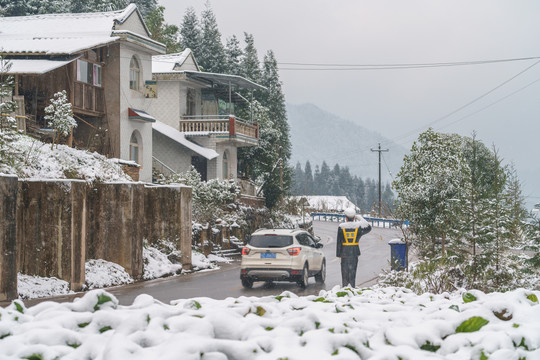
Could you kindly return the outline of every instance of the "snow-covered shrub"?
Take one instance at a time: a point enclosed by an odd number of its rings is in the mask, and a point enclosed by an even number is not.
[[[151,245],[149,245],[145,240],[143,250],[143,279],[153,279],[178,274],[182,272],[182,264],[180,263],[181,253],[171,241],[161,240],[156,243]]]
[[[115,263],[114,263],[100,259],[90,259],[85,264],[85,272],[86,282],[85,284],[88,289],[92,289],[101,288],[125,284],[133,283],[133,280],[123,267]]]
[[[18,294],[21,299],[30,299],[64,295],[72,293],[68,282],[57,278],[56,277],[46,278],[38,276],[34,276],[18,273],[17,285],[18,287]]]
[[[49,101],[52,103],[43,110],[46,112],[45,119],[49,121],[48,125],[56,130],[53,139],[53,146],[59,135],[67,136],[73,128],[77,127],[77,123],[73,117],[72,104],[68,101],[66,92],[64,89],[63,91],[55,93],[53,98]]]

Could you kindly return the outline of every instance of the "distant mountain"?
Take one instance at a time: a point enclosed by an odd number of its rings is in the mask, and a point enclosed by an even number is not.
[[[394,176],[399,172],[404,156],[408,150],[377,133],[363,127],[348,120],[342,119],[336,115],[325,111],[312,104],[293,105],[287,104],[288,116],[292,146],[291,166],[295,166],[299,161],[303,169],[308,159],[314,172],[316,165],[321,165],[324,160],[331,168],[337,163],[341,166],[348,166],[351,174],[364,178],[378,179],[378,153],[370,150],[377,148],[380,142],[382,149],[389,149],[389,152],[382,152],[383,158],[381,170],[383,182],[392,181],[390,173]]]

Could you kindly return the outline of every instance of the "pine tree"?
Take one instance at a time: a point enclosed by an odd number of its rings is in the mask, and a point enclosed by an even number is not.
[[[201,13],[202,36],[202,40],[197,55],[199,65],[207,72],[224,73],[226,69],[226,61],[224,47],[221,41],[221,34],[218,27],[216,18],[213,12],[209,1],[207,1],[205,10]]]
[[[302,190],[302,194],[305,195],[313,195],[314,187],[314,180],[312,172],[311,165],[309,161],[306,161],[304,173],[305,177],[304,183],[304,187]]]
[[[451,230],[456,228],[460,219],[455,217],[455,208],[456,202],[462,201],[466,196],[463,192],[470,170],[462,155],[461,148],[461,142],[457,139],[434,132],[432,129],[428,129],[414,142],[409,155],[405,156],[403,165],[394,182],[394,187],[398,193],[400,218],[410,220],[414,225],[412,229],[416,236],[416,244],[423,255],[434,257],[437,253],[437,240],[441,239],[441,245],[440,255],[445,256],[445,248],[447,236]]]
[[[298,161],[295,166],[294,171],[293,183],[291,189],[291,194],[294,195],[303,195],[302,191],[305,185],[305,175],[303,169],[302,171],[302,166],[299,161]]]
[[[260,81],[261,75],[260,62],[258,58],[257,50],[254,43],[254,39],[253,35],[244,32],[245,40],[244,57],[242,61],[243,77],[257,83]]]
[[[202,38],[201,31],[198,18],[195,11],[194,7],[188,7],[184,15],[182,23],[180,29],[180,37],[182,48],[184,49],[188,48],[192,50],[194,54],[198,55],[200,51],[201,44]]]
[[[242,61],[243,52],[240,46],[240,43],[237,37],[234,35],[227,39],[225,50],[226,61],[227,65],[227,72],[232,75],[242,76],[243,72],[242,65],[241,61]]]
[[[179,30],[178,26],[166,24],[164,21],[164,12],[165,8],[163,6],[159,6],[153,11],[148,14],[146,18],[145,22],[148,28],[152,35],[152,39],[162,43],[166,45],[166,53],[176,53],[180,51],[180,44],[178,40],[179,36]]]

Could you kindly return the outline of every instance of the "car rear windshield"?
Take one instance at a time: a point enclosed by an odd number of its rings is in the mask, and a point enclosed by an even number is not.
[[[293,240],[292,236],[282,235],[253,235],[250,239],[249,244],[254,247],[265,248],[276,248],[285,247],[289,246],[293,244]]]

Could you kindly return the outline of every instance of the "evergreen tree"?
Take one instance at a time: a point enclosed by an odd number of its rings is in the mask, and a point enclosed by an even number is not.
[[[197,57],[199,65],[207,72],[224,73],[226,69],[225,51],[221,39],[221,34],[218,27],[216,18],[214,14],[209,1],[207,1],[205,10],[201,13],[202,40],[198,49]]]
[[[227,41],[225,49],[225,53],[227,65],[227,72],[230,74],[240,76],[243,74],[242,64],[242,60],[243,52],[240,46],[240,43],[237,37],[234,35],[227,39]]]
[[[459,225],[455,223],[461,219],[455,217],[456,200],[460,201],[467,195],[462,192],[466,187],[466,179],[470,178],[468,165],[463,158],[461,151],[461,142],[451,137],[444,136],[430,129],[422,133],[412,147],[409,155],[405,156],[403,165],[394,183],[394,187],[398,192],[400,218],[410,220],[414,225],[413,230],[416,236],[416,244],[422,255],[428,255],[432,257],[436,255],[437,241],[441,238],[441,255],[445,256],[445,248],[447,235]]]
[[[7,74],[10,70],[12,66],[11,62],[0,56],[0,130],[5,129],[9,129],[15,126],[16,123],[15,118],[9,115],[15,111],[17,107],[16,102],[13,101],[14,77]]]
[[[180,36],[181,44],[184,49],[188,48],[192,50],[194,54],[199,55],[202,38],[200,26],[199,21],[194,8],[192,7],[188,7],[184,15],[182,23],[180,29]]]
[[[243,77],[244,77],[254,82],[259,83],[261,76],[260,63],[254,41],[254,36],[245,32],[244,34],[245,38],[244,58],[242,59]]]
[[[305,175],[303,170],[302,169],[300,162],[297,162],[294,172],[293,183],[291,190],[292,195],[303,195],[303,189],[305,185]]]
[[[175,25],[169,25],[164,22],[164,12],[165,8],[163,6],[159,6],[153,11],[148,14],[146,18],[145,22],[148,28],[152,35],[152,39],[162,43],[166,45],[166,53],[176,53],[180,51],[179,34],[179,28]]]
[[[311,165],[309,161],[306,161],[304,174],[305,178],[304,183],[304,187],[302,190],[302,194],[305,195],[313,195],[314,187],[314,180],[312,172]]]
[[[314,178],[313,186],[313,190],[312,194],[315,195],[321,195],[321,190],[323,187],[321,183],[321,181],[320,170],[319,165],[315,165],[315,169],[313,178]]]
[[[355,176],[354,181],[353,202],[360,208],[363,213],[367,213],[366,202],[365,184],[363,180],[363,179]]]
[[[319,189],[320,191],[319,195],[329,195],[330,192],[329,187],[330,189],[331,176],[331,172],[329,167],[325,161],[322,162],[320,172],[319,179],[320,177],[319,184]]]

